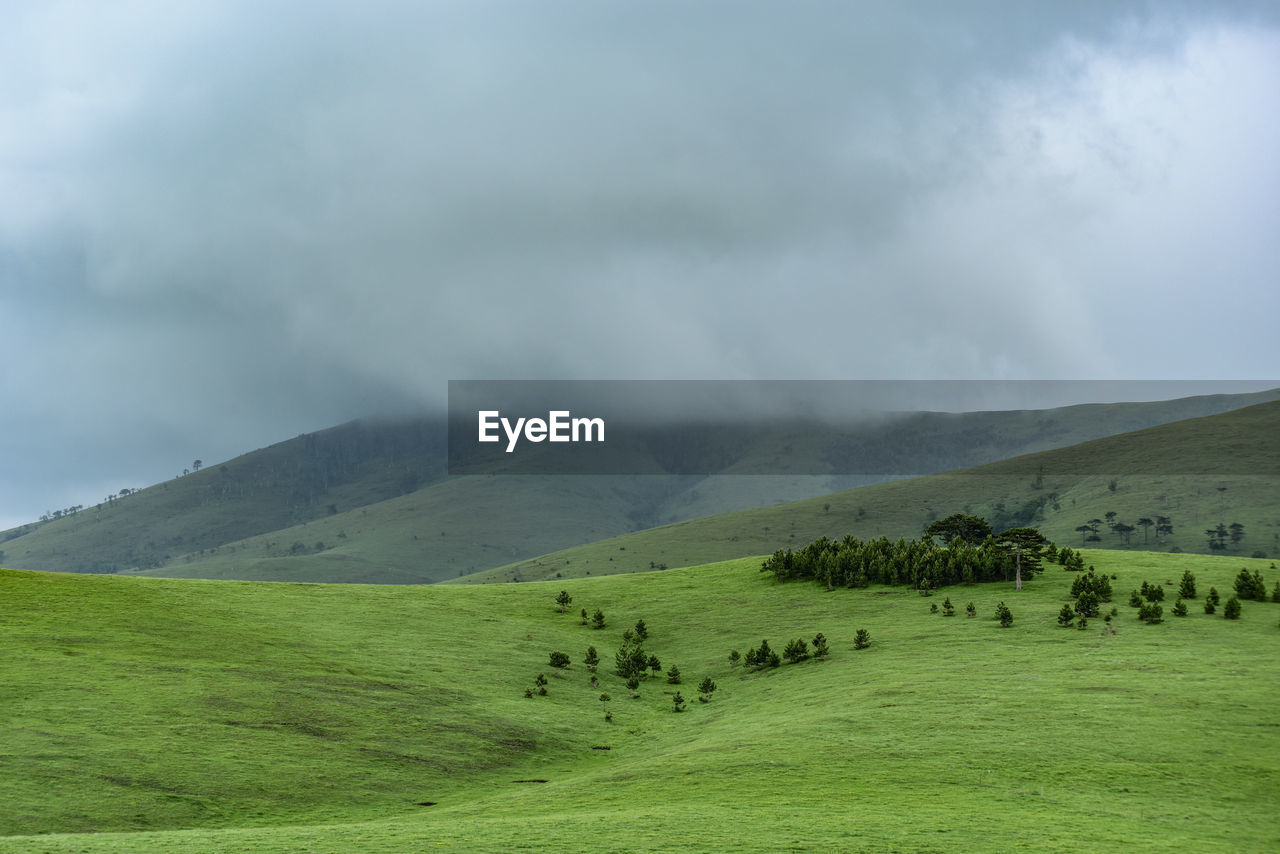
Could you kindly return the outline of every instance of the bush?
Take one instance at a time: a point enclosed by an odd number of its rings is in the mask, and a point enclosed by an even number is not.
[[[570,663],[570,658],[568,654],[557,651],[550,652],[549,661],[550,666],[557,669],[563,669],[568,667]]]
[[[1163,609],[1159,604],[1153,602],[1142,605],[1139,611],[1139,619],[1150,624],[1155,624],[1163,621]]]
[[[1132,590],[1129,602],[1130,607],[1141,607],[1144,601],[1137,590]]]

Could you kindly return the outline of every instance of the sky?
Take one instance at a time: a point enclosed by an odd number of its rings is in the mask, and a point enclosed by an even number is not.
[[[209,463],[359,416],[421,411],[442,405],[448,379],[1266,379],[1280,376],[1280,13],[1274,3],[716,2],[92,2],[8,0],[0,51],[0,529],[176,475],[198,457]]]

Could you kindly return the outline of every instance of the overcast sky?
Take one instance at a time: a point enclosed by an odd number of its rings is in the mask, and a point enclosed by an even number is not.
[[[442,402],[448,378],[983,379],[1262,379],[1280,376],[1280,22],[1275,3],[703,2],[73,2],[8,0],[0,45],[0,528],[174,475],[197,457],[209,462],[365,414],[411,411]]]

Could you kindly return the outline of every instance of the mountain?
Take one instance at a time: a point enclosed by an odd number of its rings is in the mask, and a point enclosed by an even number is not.
[[[1242,524],[1240,540],[1226,540],[1224,553],[1280,557],[1280,401],[1271,401],[1216,415],[1181,421],[954,472],[878,484],[782,505],[691,520],[571,548],[466,577],[465,582],[522,581],[639,571],[704,563],[804,545],[820,536],[918,537],[931,521],[959,512],[985,516],[997,530],[1032,523],[1061,545],[1213,553],[1207,529]],[[1095,518],[1100,522],[1096,541],[1077,529]],[[1167,518],[1173,531],[1161,534],[1154,523]],[[1112,521],[1135,527],[1128,533],[1111,528]]]
[[[0,533],[0,565],[39,569],[238,579],[410,583],[447,580],[610,537],[713,514],[771,506],[884,480],[885,476],[648,475],[628,476],[446,475],[444,422],[424,419],[364,420],[305,435],[55,518]],[[737,446],[722,460],[726,472],[766,472],[788,454],[803,455],[845,471],[942,471],[1279,398],[1276,390],[1259,394],[1203,396],[1162,402],[1091,405],[1032,411],[901,414],[886,421],[810,428],[784,444],[776,433]],[[629,451],[652,459],[656,471],[673,452],[670,448],[636,446]],[[776,529],[753,545],[781,544]],[[647,558],[673,565],[674,554]]]

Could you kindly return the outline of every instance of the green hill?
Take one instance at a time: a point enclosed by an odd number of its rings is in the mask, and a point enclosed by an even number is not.
[[[998,529],[1033,523],[1057,542],[1075,546],[1088,544],[1077,528],[1093,519],[1101,520],[1098,545],[1110,548],[1210,553],[1207,528],[1243,524],[1243,538],[1227,544],[1229,553],[1280,557],[1280,400],[1210,416],[1182,421],[955,472],[878,484],[788,504],[691,520],[567,549],[466,577],[464,582],[521,581],[639,571],[705,563],[803,545],[820,536],[915,537],[933,520],[958,512],[983,515]],[[1160,536],[1153,525],[1138,527],[1138,520],[1162,517],[1169,519],[1174,531]],[[1125,536],[1108,528],[1107,514],[1137,529]]]
[[[446,580],[609,537],[712,514],[769,506],[825,494],[882,478],[818,476],[486,476],[445,478],[443,424],[429,419],[355,422],[292,439],[66,516],[0,533],[0,562],[21,568],[226,579],[401,583]],[[1160,402],[1079,406],[1040,411],[906,414],[885,422],[807,430],[791,447],[775,445],[776,435],[736,449],[724,460],[727,472],[768,471],[784,455],[804,455],[845,469],[940,471],[1241,406],[1280,396],[1276,390],[1257,394],[1205,396]],[[644,448],[656,462],[670,449]],[[754,552],[779,538],[766,535],[755,544]],[[658,558],[674,566],[694,558]]]
[[[683,570],[545,584],[430,587],[336,586],[165,580],[0,571],[0,704],[7,734],[0,756],[0,851],[23,852],[565,851],[1018,850],[1271,851],[1280,843],[1280,726],[1274,688],[1280,678],[1280,604],[1247,602],[1239,622],[1206,615],[1195,600],[1189,617],[1139,624],[1122,593],[1146,580],[1172,584],[1187,568],[1225,594],[1242,565],[1280,579],[1266,561],[1090,550],[1098,571],[1116,574],[1118,617],[1078,631],[1054,624],[1073,574],[1052,568],[1015,593],[1007,584],[947,588],[929,601],[903,588],[826,591],[807,583],[778,584],[751,559]],[[647,649],[684,674],[680,686],[649,677],[632,700],[610,666],[621,632],[642,618],[648,627]],[[820,632],[831,641],[831,656],[758,672],[730,666],[726,653],[768,640],[776,648]],[[581,660],[590,643],[604,660],[593,688]],[[927,604],[947,596],[960,607],[956,618],[930,614]],[[998,600],[1010,605],[1015,624],[1003,630],[991,617]],[[580,625],[579,607],[607,615],[603,631]],[[540,671],[550,676],[547,696],[523,697]],[[719,685],[709,703],[698,703],[696,685],[707,676]],[[573,663],[561,674],[547,665],[553,650],[569,652]],[[574,597],[568,613],[559,614],[552,600],[563,585]],[[851,648],[860,627],[870,630],[870,649]],[[675,689],[689,702],[683,714],[672,713]]]

